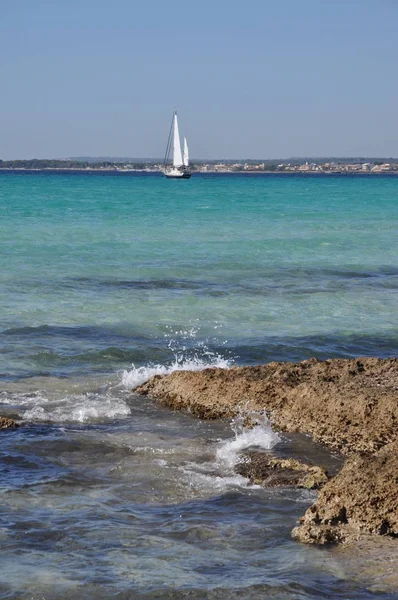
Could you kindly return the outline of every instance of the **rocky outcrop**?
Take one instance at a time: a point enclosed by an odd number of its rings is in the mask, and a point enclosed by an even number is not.
[[[321,489],[317,502],[307,510],[299,525],[293,532],[295,539],[309,543],[349,542],[362,534],[374,533],[396,537],[398,533],[398,359],[361,358],[353,360],[335,359],[320,361],[313,359],[297,363],[275,363],[254,367],[237,367],[227,370],[213,368],[198,372],[175,372],[168,376],[156,376],[134,391],[146,394],[175,409],[184,409],[201,418],[232,418],[245,407],[249,416],[251,411],[265,411],[276,428],[283,431],[307,433],[318,441],[349,456],[341,471]],[[268,463],[261,466],[263,482],[281,479],[284,467]],[[251,457],[238,471],[256,482],[259,470]],[[284,473],[285,480],[297,481],[291,470]]]
[[[328,480],[328,476],[324,469],[318,466],[313,466],[291,458],[284,459],[273,456],[265,452],[248,451],[243,454],[240,462],[236,463],[235,472],[247,478],[254,484],[261,485],[265,487],[288,486],[292,486],[309,489],[320,489]]]
[[[4,429],[15,428],[19,427],[18,423],[16,423],[16,421],[10,418],[0,416],[0,429]]]
[[[310,543],[318,543],[348,541],[356,538],[362,533],[373,533],[398,537],[398,440],[385,446],[374,455],[365,454],[353,456],[348,459],[342,469],[320,492],[317,502],[307,510],[298,527],[293,530],[292,535],[298,540]]]
[[[265,410],[275,427],[283,431],[309,433],[314,439],[346,454],[363,451],[374,452],[398,436],[398,359],[363,358],[355,360],[335,359],[322,362],[314,359],[296,363],[274,363],[253,367],[236,367],[229,369],[208,369],[198,372],[179,371],[166,376],[156,376],[135,390],[141,394],[146,394],[175,409],[184,409],[201,418],[211,419],[235,416],[242,406],[247,405],[247,410]]]

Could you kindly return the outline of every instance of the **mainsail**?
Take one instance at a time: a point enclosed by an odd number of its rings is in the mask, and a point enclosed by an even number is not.
[[[179,133],[177,115],[175,111],[174,118],[174,125],[173,148],[173,167],[180,167],[184,164],[182,157],[180,140]]]
[[[183,165],[187,167],[189,166],[189,154],[187,142],[186,138],[184,136],[184,141],[183,160]]]
[[[164,162],[162,171],[166,178],[181,179],[189,179],[191,176],[191,172],[189,168],[189,158],[187,140],[184,137],[184,147],[182,153],[178,124],[177,113],[174,109],[172,121],[168,138]],[[172,151],[172,158],[170,155]]]

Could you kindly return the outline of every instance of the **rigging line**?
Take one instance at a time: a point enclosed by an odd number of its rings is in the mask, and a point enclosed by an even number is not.
[[[170,150],[172,133],[174,121],[174,117],[176,113],[176,112],[174,109],[172,120],[170,129],[168,139],[164,161],[164,167],[166,167],[169,154]]]

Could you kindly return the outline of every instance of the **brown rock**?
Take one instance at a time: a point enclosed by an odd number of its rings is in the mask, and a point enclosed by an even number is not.
[[[383,447],[376,455],[364,454],[350,457],[338,475],[328,482],[320,492],[317,502],[307,510],[298,527],[293,530],[292,535],[301,541],[322,543],[329,542],[349,541],[357,537],[361,533],[373,533],[398,537],[398,440]]]
[[[237,464],[235,468],[236,472],[243,476],[248,478],[253,483],[265,486],[293,486],[311,489],[319,489],[328,481],[328,477],[325,471],[320,467],[315,466],[300,462],[294,459],[281,459],[264,452],[248,451],[242,456],[242,461]]]
[[[0,429],[16,428],[20,426],[13,420],[13,419],[5,417],[0,417]]]
[[[264,410],[278,429],[291,432],[302,432],[311,434],[314,439],[347,454],[360,451],[375,452],[382,446],[398,437],[398,359],[361,358],[352,360],[336,359],[321,362],[313,359],[297,363],[272,363],[255,367],[235,367],[227,370],[213,368],[198,372],[179,371],[167,376],[157,376],[137,388],[136,392],[149,395],[175,409],[184,409],[201,418],[211,419],[235,416],[241,407],[247,405],[248,410]]]
[[[310,543],[350,542],[362,535],[374,533],[398,538],[398,359],[361,358],[352,360],[334,359],[321,362],[313,359],[297,363],[275,363],[254,367],[237,367],[227,370],[213,368],[198,372],[175,372],[168,376],[157,376],[135,390],[139,393],[146,394],[175,409],[184,409],[201,418],[231,418],[246,407],[247,411],[265,411],[276,427],[283,431],[309,433],[315,440],[350,456],[340,473],[321,489],[318,500],[306,513],[299,526],[293,530],[293,538]],[[263,482],[273,476],[277,482],[284,468],[280,464],[275,475],[273,465],[262,466]],[[257,478],[259,473],[252,467],[245,465],[247,476]],[[291,470],[289,475],[282,476],[295,480]]]

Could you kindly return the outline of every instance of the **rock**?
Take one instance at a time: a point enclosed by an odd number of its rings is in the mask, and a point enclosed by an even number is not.
[[[298,363],[274,363],[253,367],[236,367],[229,369],[210,368],[199,372],[178,371],[166,376],[157,376],[134,390],[141,394],[146,394],[175,409],[184,409],[201,418],[209,419],[234,417],[246,404],[248,410],[264,410],[278,429],[283,431],[308,433],[316,440],[346,454],[363,451],[374,452],[390,441],[398,438],[398,359],[361,358],[357,359],[334,359],[325,361],[309,360]]]
[[[16,423],[16,421],[10,418],[4,417],[0,417],[0,429],[16,428],[19,427],[18,423]]]
[[[246,451],[242,457],[242,461],[237,464],[235,468],[236,472],[241,475],[248,478],[253,483],[265,486],[293,486],[311,489],[318,489],[324,485],[328,480],[327,473],[320,467],[311,465],[292,459],[284,459],[275,457],[266,452]]]
[[[398,537],[398,440],[384,447],[374,455],[364,454],[350,457],[337,475],[326,484],[320,492],[317,502],[307,510],[298,527],[293,530],[292,534],[294,538],[308,543],[345,542],[356,539],[361,533],[386,535]]]
[[[321,525],[313,526],[309,525],[305,527],[298,526],[292,530],[292,538],[302,543],[313,544],[321,544],[319,545],[341,543],[345,544],[352,543],[358,539],[359,533],[344,525],[337,527],[323,524]]]
[[[270,363],[262,366],[225,369],[212,368],[199,372],[175,372],[167,376],[157,376],[137,388],[136,392],[146,394],[175,409],[184,409],[201,418],[232,418],[245,409],[248,416],[253,411],[264,411],[277,429],[310,434],[315,440],[341,452],[349,457],[340,473],[322,487],[317,501],[306,513],[292,533],[294,538],[307,543],[348,543],[363,535],[376,534],[398,538],[398,359],[361,358],[357,359],[306,360],[300,363]],[[314,473],[304,470],[301,463],[296,473],[291,464],[256,463],[257,459],[250,457],[250,461],[239,466],[239,472],[263,484],[284,485],[289,481],[312,487],[321,486]]]

